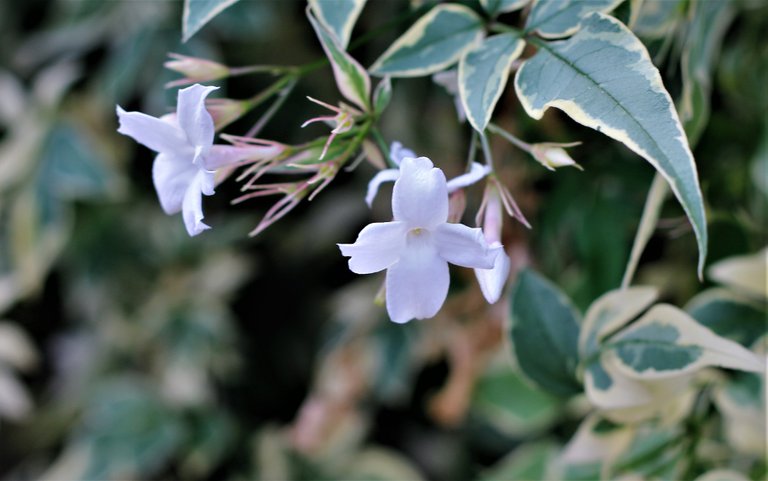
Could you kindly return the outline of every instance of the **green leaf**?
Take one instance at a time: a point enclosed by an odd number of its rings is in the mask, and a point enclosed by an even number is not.
[[[535,443],[525,444],[515,448],[511,453],[489,469],[481,474],[479,478],[480,481],[508,481],[512,480],[543,481],[554,479],[549,472],[556,459],[558,448],[553,442],[543,441]]]
[[[331,64],[337,85],[342,95],[366,111],[370,110],[370,99],[371,87],[370,78],[364,68],[342,48],[332,34],[314,18],[308,9],[307,16],[314,29]]]
[[[543,37],[548,38],[553,38],[569,36],[577,31],[581,20],[594,12],[609,12],[616,8],[624,0],[537,0],[534,4],[528,17],[525,28],[526,33],[535,31]]]
[[[636,322],[612,338],[607,346],[618,361],[618,366],[623,374],[636,379],[664,379],[694,372],[706,366],[718,366],[733,369],[757,372],[763,368],[763,364],[757,356],[740,345],[717,335],[710,330],[698,323],[683,311],[671,305],[660,304],[655,306]]]
[[[480,0],[481,5],[488,14],[494,16],[503,13],[511,12],[520,9],[530,2],[532,0]]]
[[[765,333],[767,316],[766,305],[748,301],[724,289],[710,289],[691,299],[685,309],[694,319],[719,335],[733,340],[747,347],[752,345],[756,339]]]
[[[568,40],[553,42],[536,41],[540,52],[523,64],[516,77],[516,90],[523,106],[531,117],[539,120],[549,107],[556,107],[581,124],[595,129],[623,143],[647,160],[665,177],[690,219],[697,238],[699,250],[699,275],[702,273],[707,251],[707,234],[704,207],[694,160],[670,96],[664,88],[659,72],[652,63],[645,47],[625,26],[615,19],[600,13],[593,13],[584,20],[578,33]]]
[[[735,17],[735,10],[731,2],[700,1],[691,4],[694,13],[686,41],[686,45],[681,57],[683,88],[679,111],[685,130],[692,145],[696,144],[709,120],[713,65],[718,56],[723,38],[729,26]]]
[[[732,257],[719,261],[708,269],[708,277],[715,281],[728,287],[735,291],[752,297],[759,300],[768,300],[768,265],[768,246],[757,253]]]
[[[478,381],[473,394],[471,408],[473,413],[485,419],[494,428],[511,437],[519,437],[528,436],[549,427],[559,414],[561,404],[558,399],[549,394],[529,385],[518,373],[507,367],[506,369],[495,369],[484,374]]]
[[[389,47],[370,69],[375,75],[389,75],[393,77],[410,77],[425,76],[444,69],[457,62],[463,53],[478,43],[483,38],[483,21],[474,11],[464,6],[455,4],[437,5],[421,18]]]
[[[532,271],[526,270],[521,272],[511,296],[511,328],[509,334],[518,363],[524,374],[544,390],[560,396],[568,396],[581,392],[581,387],[576,378],[576,368],[578,360],[577,343],[579,332],[577,321],[577,314],[567,297],[548,281]]]
[[[374,111],[378,116],[384,111],[389,104],[392,94],[392,88],[391,79],[387,76],[382,79],[378,84],[374,92],[373,99]]]
[[[239,0],[185,0],[184,7],[182,25],[182,42],[188,41],[195,33],[216,16],[224,10]]]
[[[516,33],[504,33],[486,39],[477,47],[464,54],[459,62],[458,77],[460,98],[468,119],[472,126],[479,132],[483,132],[488,124],[494,109],[506,85],[509,75],[512,62],[519,57],[526,43]]]
[[[361,12],[367,0],[309,0],[309,5],[319,21],[322,24],[333,34],[342,49],[346,49],[355,23]]]

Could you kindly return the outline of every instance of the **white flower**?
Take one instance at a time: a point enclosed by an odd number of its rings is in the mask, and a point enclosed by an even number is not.
[[[469,172],[456,177],[447,182],[448,194],[452,193],[459,189],[466,187],[478,181],[488,174],[490,170],[488,166],[484,166],[476,162],[472,162]],[[368,206],[371,207],[378,190],[382,183],[396,181],[400,175],[400,168],[392,168],[379,171],[369,182],[365,199]],[[396,165],[400,166],[404,158],[415,158],[416,154],[413,151],[402,146],[400,142],[394,141],[390,148],[390,160]]]
[[[349,267],[354,273],[367,274],[386,269],[386,306],[390,317],[394,322],[403,323],[415,318],[421,319],[435,316],[446,299],[449,283],[448,262],[461,266],[488,269],[492,267],[496,252],[489,249],[481,230],[460,224],[447,223],[448,211],[448,189],[444,174],[425,157],[415,158],[406,157],[400,164],[400,175],[394,186],[392,205],[394,221],[370,224],[362,230],[354,244],[339,244],[342,254],[349,257]]]
[[[215,169],[260,155],[257,148],[241,148],[223,145],[213,146],[214,126],[212,118],[205,107],[205,97],[216,88],[196,84],[178,91],[177,114],[157,118],[138,112],[127,112],[118,106],[117,113],[120,123],[118,132],[131,137],[138,142],[158,153],[153,165],[153,180],[163,210],[170,215],[181,211],[186,228],[190,236],[194,236],[211,227],[203,223],[202,196],[214,194]]]

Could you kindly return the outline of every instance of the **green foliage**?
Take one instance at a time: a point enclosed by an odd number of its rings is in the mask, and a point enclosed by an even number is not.
[[[209,22],[225,9],[239,0],[184,0],[184,9],[182,25],[183,41],[187,41],[205,25]]]
[[[580,387],[576,380],[576,369],[578,362],[577,342],[579,333],[578,316],[567,297],[548,281],[532,271],[522,271],[511,296],[511,325],[509,334],[517,361],[525,375],[542,388],[559,396],[568,396],[580,392]]]
[[[539,52],[521,67],[516,77],[515,84],[519,97],[529,115],[540,119],[548,107],[560,108],[577,122],[597,130],[623,143],[651,163],[667,180],[691,220],[699,245],[699,273],[703,272],[707,248],[706,222],[702,197],[692,153],[684,139],[684,134],[670,97],[662,83],[661,76],[651,62],[645,48],[627,28],[611,17],[594,12],[585,19],[580,30],[570,39],[558,42],[538,42]],[[611,69],[602,68],[606,64],[612,65]]]
[[[455,4],[436,6],[420,19],[406,32],[392,44],[370,69],[375,75],[389,75],[393,77],[410,77],[427,75],[449,67],[458,61],[462,54],[479,42],[483,34],[481,19],[469,8]]]

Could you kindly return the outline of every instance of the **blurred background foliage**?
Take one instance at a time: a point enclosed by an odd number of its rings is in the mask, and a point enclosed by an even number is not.
[[[388,200],[382,195],[371,214],[361,199],[373,169],[365,164],[353,173],[342,173],[328,190],[253,240],[245,236],[271,204],[268,200],[229,206],[238,186],[225,183],[205,205],[213,230],[191,240],[179,220],[162,214],[150,179],[152,153],[116,133],[115,105],[159,115],[175,103],[175,90],[163,86],[177,77],[161,67],[168,51],[198,56],[233,65],[265,64],[302,65],[323,57],[306,19],[303,1],[241,0],[185,44],[180,43],[181,1],[32,0],[0,4],[0,479],[539,479],[590,408],[581,397],[565,401],[534,389],[512,366],[503,332],[508,305],[486,305],[470,271],[457,270],[451,298],[436,319],[400,326],[389,322],[383,309],[372,302],[383,278],[357,278],[349,272],[334,243],[349,242],[368,219],[388,216]],[[711,100],[711,116],[690,131],[710,220],[710,262],[759,250],[767,243],[768,113],[768,9],[764,2],[731,2],[716,28],[688,12],[689,2],[674,2],[663,21],[636,24],[675,99],[692,87]],[[496,123],[530,141],[585,142],[571,153],[585,169],[550,172],[497,137],[492,144],[500,175],[535,228],[510,223],[504,237],[515,269],[531,264],[565,290],[582,311],[599,295],[619,285],[653,172],[652,168],[628,150],[552,111],[539,123],[528,118],[509,88],[497,108]],[[462,171],[471,129],[457,121],[452,98],[428,79],[394,81],[394,96],[380,126],[387,140],[399,140],[444,168],[449,178]],[[696,245],[683,211],[669,201],[639,268],[638,283],[659,286],[665,300],[681,306],[710,283],[695,279]],[[304,78],[261,136],[290,144],[324,134],[324,127],[297,128],[318,111],[304,96],[333,100],[338,97],[328,67]],[[420,2],[371,0],[359,21],[353,37],[381,28],[381,34],[352,53],[366,66],[408,25],[387,23]],[[221,96],[244,99],[270,84],[267,76],[247,76],[223,82]],[[242,135],[256,118],[257,112],[231,125],[226,131]],[[757,477],[766,467],[744,461],[743,468]],[[478,207],[469,195],[468,219]],[[627,20],[627,5],[617,15]]]

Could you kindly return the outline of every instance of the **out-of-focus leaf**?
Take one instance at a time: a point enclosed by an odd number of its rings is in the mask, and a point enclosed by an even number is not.
[[[722,421],[725,435],[728,444],[740,452],[751,456],[760,457],[764,456],[766,451],[766,442],[765,431],[766,419],[765,400],[763,396],[765,389],[765,378],[759,374],[747,373],[738,373],[714,389],[713,396],[715,404],[723,417]]]
[[[342,49],[346,49],[355,23],[361,12],[367,0],[309,0],[309,4],[320,22],[334,35]]]
[[[179,448],[184,437],[184,428],[176,414],[166,408],[152,392],[151,388],[136,380],[122,378],[102,385],[91,396],[84,412],[85,417],[76,436],[78,441],[89,446],[91,455],[88,466],[79,479],[102,479],[131,476],[142,478],[152,477]]]
[[[578,345],[579,327],[577,321],[578,315],[567,297],[555,286],[539,275],[528,269],[520,273],[510,298],[511,318],[511,326],[509,334],[518,364],[526,376],[544,390],[560,396],[569,396],[580,392],[581,388],[576,379],[576,369],[578,361]]]
[[[185,0],[182,23],[182,41],[185,42],[189,39],[206,24],[225,9],[239,0]]]
[[[8,370],[4,366],[0,365],[0,418],[6,418],[16,420],[20,420],[29,414],[32,408],[32,401],[26,389],[20,381]]]
[[[708,277],[717,282],[732,288],[737,291],[761,299],[768,299],[768,247],[754,254],[734,257],[723,260],[711,266],[708,271]]]
[[[371,82],[368,74],[363,67],[342,48],[333,36],[323,25],[313,18],[312,14],[308,11],[307,16],[314,29],[331,64],[339,91],[348,99],[366,111],[370,109]]]
[[[400,480],[407,481],[419,481],[424,479],[416,468],[404,456],[393,450],[380,447],[368,447],[355,454],[353,461],[342,469],[341,479],[348,479],[378,481]]]
[[[609,12],[616,8],[624,0],[536,0],[528,16],[525,28],[527,32],[535,31],[545,38],[554,38],[567,36],[576,32],[582,19],[594,12]]]
[[[659,72],[652,63],[644,46],[626,27],[611,17],[594,12],[586,18],[577,34],[567,40],[555,42],[537,42],[539,50],[535,56],[525,62],[517,73],[515,86],[521,102],[530,116],[539,120],[550,106],[562,110],[577,122],[597,130],[623,143],[647,160],[666,178],[692,223],[699,247],[699,273],[702,273],[707,251],[707,234],[704,207],[694,160],[670,97],[663,85]]]
[[[580,470],[589,472],[595,470],[599,465],[600,479],[606,479],[616,460],[632,441],[635,431],[634,426],[615,424],[595,414],[591,414],[582,421],[577,431],[565,447],[560,460],[566,467],[566,471],[576,472]]]
[[[682,66],[683,89],[679,112],[687,135],[691,144],[696,144],[709,119],[713,68],[719,54],[724,36],[736,13],[734,6],[731,2],[701,1],[690,4],[694,12],[681,60]]]
[[[481,377],[478,381],[473,393],[471,409],[473,413],[483,418],[493,427],[512,437],[523,437],[546,428],[555,420],[559,413],[560,403],[558,399],[531,386],[522,379],[520,375],[507,367],[506,369],[495,369]]]
[[[735,369],[757,372],[763,368],[763,364],[757,356],[735,342],[725,339],[698,323],[687,314],[671,305],[660,304],[655,306],[629,327],[611,338],[609,345],[618,362],[618,366],[623,374],[636,379],[661,379],[673,377],[693,372],[706,366],[718,366]]]
[[[696,478],[694,481],[750,481],[748,477],[737,471],[728,469],[717,469],[705,473]]]
[[[655,479],[674,480],[682,479],[683,457],[679,455],[683,446],[680,440],[680,429],[675,426],[666,427],[652,424],[641,428],[630,445],[618,458],[615,465],[616,469],[613,475],[614,479],[618,479],[623,475],[639,477],[639,479],[649,479],[652,475]]]
[[[512,63],[522,53],[525,43],[516,33],[504,33],[487,38],[477,47],[465,53],[460,60],[458,72],[459,78],[458,82],[460,96],[464,110],[471,125],[478,131],[482,133],[488,124],[494,109],[506,86]]]
[[[462,5],[456,4],[444,4],[435,7],[417,21],[414,25],[392,44],[369,70],[376,75],[389,75],[393,77],[410,77],[425,76],[444,69],[457,62],[463,53],[474,46],[483,36],[482,20],[474,11]]]
[[[511,12],[522,8],[532,0],[480,0],[481,5],[486,12],[491,15],[498,15],[498,14]]]
[[[554,479],[551,473],[558,447],[552,442],[545,441],[521,445],[496,464],[481,474],[479,478],[480,481],[508,481],[512,480],[543,481]]]
[[[580,329],[579,348],[581,356],[586,357],[598,352],[600,342],[608,335],[622,327],[637,316],[648,307],[658,296],[657,290],[652,287],[630,287],[632,288],[613,290],[603,295],[592,303],[586,313]]]
[[[719,335],[733,340],[744,346],[749,346],[759,337],[765,333],[766,327],[766,310],[764,304],[761,309],[760,304],[752,302],[723,289],[710,289],[696,296],[690,300],[685,309],[694,319]]]
[[[658,38],[667,35],[670,29],[674,26],[675,22],[679,21],[683,13],[681,8],[682,0],[665,0],[661,1],[649,0],[641,1],[639,12],[631,14],[637,18],[632,26],[632,30],[642,37],[653,38]]]
[[[193,478],[200,479],[210,474],[220,461],[231,450],[237,432],[235,424],[225,411],[212,411],[204,410],[195,417],[190,433],[191,439],[188,451],[181,464],[181,469],[187,479]]]

